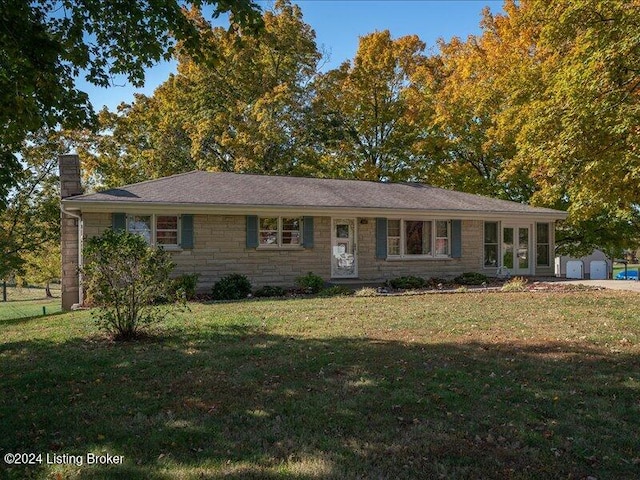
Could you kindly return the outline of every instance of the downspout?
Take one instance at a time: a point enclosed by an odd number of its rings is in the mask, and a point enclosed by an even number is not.
[[[83,280],[82,272],[81,268],[83,264],[83,220],[81,215],[74,214],[67,210],[65,210],[64,206],[61,202],[60,209],[62,213],[78,220],[78,285],[79,289],[78,294],[78,302],[81,307],[84,303]]]

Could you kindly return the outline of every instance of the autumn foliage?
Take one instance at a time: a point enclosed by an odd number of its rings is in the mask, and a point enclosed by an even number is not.
[[[506,1],[500,15],[484,10],[481,35],[439,41],[437,53],[425,54],[425,45],[415,34],[395,39],[389,31],[377,31],[361,37],[355,58],[325,72],[313,29],[304,22],[301,8],[286,0],[280,0],[263,15],[264,30],[253,36],[201,24],[210,58],[195,57],[185,50],[178,50],[179,70],[149,97],[139,95],[133,105],[122,104],[117,112],[101,112],[102,132],[86,136],[81,143],[84,163],[91,178],[108,187],[195,169],[348,178],[382,181],[420,181],[444,187],[567,210],[571,215],[558,234],[558,243],[567,251],[589,251],[594,245],[612,252],[636,242],[640,218],[636,202],[640,195],[640,13],[637,2],[614,0]]]

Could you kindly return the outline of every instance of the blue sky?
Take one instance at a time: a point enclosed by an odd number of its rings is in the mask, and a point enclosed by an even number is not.
[[[465,38],[471,34],[478,34],[480,29],[479,25],[483,8],[487,5],[494,13],[502,11],[502,0],[471,0],[294,0],[302,10],[305,21],[315,30],[317,43],[320,49],[328,55],[323,71],[336,67],[344,61],[353,58],[357,49],[359,37],[371,32],[388,29],[394,38],[411,34],[417,34],[427,46],[427,53],[436,52],[436,42],[439,37],[448,40],[454,36]],[[164,63],[148,70],[145,87],[138,90],[123,82],[108,89],[91,86],[84,82],[78,82],[78,87],[88,93],[96,111],[104,105],[113,110],[121,102],[131,102],[134,91],[150,95],[175,69],[175,63]],[[273,3],[269,1],[257,1],[263,9],[268,9]]]

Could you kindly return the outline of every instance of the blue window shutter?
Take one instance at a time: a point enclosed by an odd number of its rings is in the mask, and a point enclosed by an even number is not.
[[[115,231],[122,231],[126,230],[126,214],[124,213],[113,213],[112,216],[112,229]]]
[[[192,249],[194,245],[194,226],[193,215],[189,214],[182,214],[181,217],[181,235],[180,244],[181,248],[186,249]]]
[[[462,258],[462,231],[461,220],[451,220],[451,258]]]
[[[376,258],[381,259],[387,259],[387,218],[380,218],[376,218]]]
[[[314,218],[306,215],[303,219],[303,241],[302,246],[305,248],[313,248],[314,244]]]
[[[254,215],[246,215],[246,244],[247,248],[255,248],[259,246],[258,237],[258,217]]]

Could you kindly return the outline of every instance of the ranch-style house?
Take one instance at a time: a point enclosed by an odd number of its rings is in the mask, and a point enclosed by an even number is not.
[[[438,188],[418,183],[394,183],[194,171],[99,192],[82,194],[79,160],[75,154],[60,157],[63,268],[62,289],[63,308],[68,308],[84,299],[77,267],[82,263],[82,245],[85,238],[100,235],[107,228],[122,229],[142,235],[149,243],[169,250],[176,265],[175,273],[199,273],[199,291],[207,291],[222,276],[232,273],[246,274],[255,288],[266,285],[293,286],[298,276],[312,272],[331,282],[373,283],[404,275],[447,278],[472,271],[494,276],[499,269],[514,275],[554,275],[554,228],[557,221],[566,218],[565,212]]]

